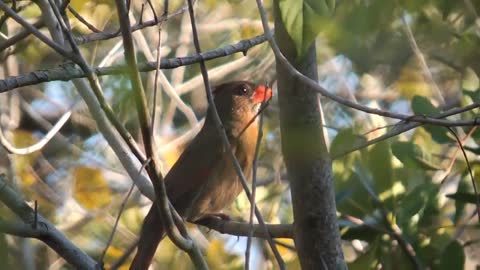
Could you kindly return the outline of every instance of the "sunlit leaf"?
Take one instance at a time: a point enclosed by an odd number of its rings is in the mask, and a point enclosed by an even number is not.
[[[473,91],[478,90],[480,82],[480,81],[478,76],[472,68],[468,67],[467,67],[464,72],[462,80],[462,87],[464,90]]]
[[[437,115],[441,112],[438,108],[434,107],[430,100],[425,97],[421,96],[414,96],[412,103],[412,109],[416,115],[420,115],[431,116]],[[439,143],[451,143],[454,139],[448,136],[448,129],[440,126],[430,125],[424,125],[425,130],[430,133],[430,134],[435,141]]]
[[[81,204],[85,207],[89,209],[97,209],[111,202],[111,192],[109,187],[100,169],[89,167],[84,166],[80,166],[75,168],[73,172],[74,182],[75,180],[74,191],[74,198]]]
[[[336,156],[363,144],[367,141],[366,140],[365,137],[355,134],[353,129],[349,128],[340,131],[332,142],[331,145],[330,152],[331,150],[331,155],[335,157]]]
[[[430,154],[422,150],[418,145],[411,142],[396,142],[392,144],[392,152],[406,167],[423,169],[430,170],[439,170],[440,168],[430,162]]]
[[[296,46],[298,56],[300,57],[304,55],[308,48],[314,40],[321,29],[321,17],[332,13],[335,6],[335,0],[279,0],[279,5],[282,19],[286,29]]]
[[[369,151],[368,160],[368,166],[372,175],[374,183],[378,193],[382,193],[391,189],[394,185],[392,177],[392,157],[390,151],[390,145],[387,141],[383,141],[374,145]],[[393,200],[388,200],[389,209],[393,209]],[[390,199],[394,199],[394,196],[389,196]],[[390,195],[394,195],[393,193]]]

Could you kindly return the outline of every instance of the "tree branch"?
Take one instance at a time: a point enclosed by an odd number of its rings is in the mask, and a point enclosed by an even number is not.
[[[202,255],[200,250],[193,240],[188,235],[182,220],[175,222],[173,217],[176,213],[174,207],[170,208],[165,186],[159,167],[160,162],[156,148],[152,136],[151,122],[147,105],[145,93],[138,69],[135,51],[132,36],[130,22],[128,12],[124,0],[116,0],[117,11],[120,23],[125,51],[124,51],[127,64],[129,66],[128,73],[135,96],[136,107],[147,158],[151,160],[146,167],[147,172],[154,187],[156,198],[155,204],[157,205],[160,216],[165,226],[167,234],[172,241],[177,246],[188,253],[194,265],[199,269],[209,269]],[[174,230],[176,225],[179,231]]]
[[[293,238],[293,228],[292,224],[265,224],[268,229],[268,234],[266,234],[263,225],[259,224],[254,224],[239,222],[221,220],[212,216],[211,218],[206,218],[196,221],[195,224],[201,225],[218,232],[223,234],[227,234],[237,236],[243,236],[247,237],[249,236],[266,239],[269,237],[276,238]]]
[[[38,83],[54,81],[67,81],[76,78],[88,77],[83,70],[72,63],[67,63],[52,69],[44,70],[39,70],[27,73],[17,76],[12,76],[0,81],[0,93],[15,89],[15,88],[38,84]],[[160,65],[160,69],[171,69],[196,63],[202,61],[210,60],[231,55],[236,53],[241,52],[245,55],[249,49],[266,41],[267,39],[265,35],[260,35],[249,39],[243,40],[237,43],[190,56],[162,59]],[[125,74],[127,71],[128,65],[114,65],[109,67],[91,67],[91,71],[98,76]],[[156,61],[141,63],[137,66],[139,71],[144,72],[154,71],[156,68]]]
[[[69,263],[78,269],[100,269],[99,265],[90,257],[66,238],[63,233],[59,231],[46,219],[37,213],[21,199],[21,196],[7,184],[7,180],[5,175],[0,175],[0,200],[18,216],[27,224],[31,226],[31,229],[21,224],[16,229],[11,226],[12,224],[1,223],[0,230],[24,237],[31,237],[39,239],[54,250]],[[35,225],[35,220],[39,221]]]

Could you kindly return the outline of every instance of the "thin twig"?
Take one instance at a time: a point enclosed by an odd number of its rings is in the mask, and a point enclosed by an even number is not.
[[[413,123],[403,122],[402,125],[398,125],[393,129],[387,133],[381,136],[371,140],[362,144],[343,151],[332,156],[332,159],[337,159],[343,156],[358,150],[360,150],[369,146],[385,140],[391,138],[414,128],[421,126],[424,123],[415,122]],[[431,117],[435,118],[443,118],[454,115],[462,113],[476,109],[480,107],[480,103],[477,102],[460,108],[455,108],[439,114]],[[480,119],[475,119],[476,125],[480,124]]]
[[[448,128],[449,130],[454,136],[463,154],[467,167],[471,180],[476,200],[476,208],[477,216],[480,223],[480,200],[475,180],[469,160],[464,148],[460,139],[456,133],[452,128]]]
[[[110,235],[104,250],[101,255],[99,261],[102,262],[104,261],[104,258],[109,247],[112,241],[116,231],[121,216],[125,208],[127,202],[135,186],[133,182],[127,194],[121,204],[120,207],[118,214],[116,218],[115,223],[112,229],[112,231]]]
[[[252,166],[252,174],[251,193],[251,197],[250,212],[249,217],[250,231],[247,240],[247,245],[245,253],[245,270],[249,270],[250,256],[250,251],[252,242],[253,232],[253,222],[254,212],[256,203],[255,196],[256,198],[257,171],[259,151],[261,143],[263,136],[263,114],[260,114],[258,128],[257,142],[256,143],[254,158]],[[265,90],[264,95],[268,94]],[[260,105],[263,106],[264,102]],[[265,100],[266,95],[263,99]],[[237,136],[240,137],[241,135]]]
[[[155,126],[155,121],[157,105],[158,85],[158,77],[160,70],[160,63],[161,47],[162,33],[163,23],[160,23],[158,27],[158,39],[157,46],[156,65],[154,81],[153,97],[152,106],[152,113],[151,122],[152,132],[152,136],[154,136]],[[164,3],[164,16],[168,18],[168,12],[169,0],[165,0]],[[155,20],[157,20],[157,18],[154,10],[153,7],[151,7],[154,14]],[[149,2],[150,6],[151,6],[150,0]]]
[[[68,120],[73,112],[69,111],[60,117],[60,118],[44,137],[34,144],[26,147],[21,148],[17,148],[10,143],[6,138],[1,127],[0,128],[0,144],[10,153],[21,155],[27,155],[34,152],[42,149],[59,131]]]
[[[222,142],[228,151],[243,188],[250,202],[253,203],[251,200],[251,194],[247,182],[240,165],[232,149],[225,131],[222,127],[222,123],[215,106],[208,76],[208,72],[204,61],[200,60],[200,66],[202,75],[209,104],[212,108],[214,120],[216,127],[221,136]],[[188,6],[191,22],[194,45],[197,53],[200,54],[201,50],[198,37],[192,0],[188,0]],[[271,237],[268,237],[267,240],[277,261],[280,269],[284,270],[285,266],[282,258]],[[261,214],[257,207],[255,207],[255,213],[258,221],[263,227],[267,235],[269,235],[268,230]]]
[[[73,61],[77,60],[75,56],[71,53],[58,44],[53,41],[40,32],[39,30],[29,23],[15,12],[7,5],[2,1],[0,1],[0,9],[7,13],[11,17],[39,39],[54,50],[63,56]]]
[[[97,76],[125,74],[128,69],[128,65],[115,65],[108,67],[91,67],[89,72],[84,72],[82,68],[77,68],[75,65],[67,63],[55,68],[44,70],[39,70],[32,72],[26,73],[22,75],[9,77],[0,81],[0,93],[8,91],[20,87],[39,84],[43,82],[58,81],[58,80],[65,81],[77,78],[87,77],[90,72]],[[252,38],[243,40],[237,43],[190,56],[162,59],[160,62],[160,69],[171,69],[200,62],[201,60],[205,61],[227,56],[240,52],[244,54],[251,48],[266,41],[266,35],[260,35]],[[157,64],[155,61],[138,64],[140,72],[146,72],[156,70]],[[180,90],[179,93],[184,93],[185,91]]]
[[[98,29],[94,26],[91,24],[77,12],[69,5],[68,6],[68,10],[82,23],[90,30],[95,33],[101,33],[102,31]]]
[[[406,18],[407,15],[405,11],[402,16],[402,20],[405,30],[411,48],[419,62],[425,77],[429,83],[433,93],[435,94],[441,103],[441,104],[445,104],[445,101],[439,88],[437,84],[434,79],[423,54],[418,46],[412,31],[408,22]]]

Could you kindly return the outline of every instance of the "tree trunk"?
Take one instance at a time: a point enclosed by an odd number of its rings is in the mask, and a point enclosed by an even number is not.
[[[325,134],[323,133],[321,115],[318,95],[288,73],[286,69],[277,61],[278,88],[279,96],[282,148],[290,182],[294,217],[294,239],[302,269],[345,269],[336,215],[335,196],[332,173],[331,160],[325,142]],[[281,50],[290,62],[302,73],[314,80],[318,80],[315,46],[315,42],[311,45],[306,55],[298,61],[294,44],[286,31],[281,19],[278,0],[274,2],[275,14],[275,38]]]

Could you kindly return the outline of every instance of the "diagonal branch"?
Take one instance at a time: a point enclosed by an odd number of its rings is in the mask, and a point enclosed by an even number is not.
[[[55,228],[55,226],[42,216],[37,213],[21,199],[21,196],[12,188],[8,185],[5,175],[0,175],[0,200],[27,224],[31,226],[31,230],[22,225],[16,229],[16,230],[7,224],[3,224],[3,231],[24,237],[33,237],[39,239],[54,250],[69,263],[78,269],[95,269],[99,268],[98,264],[89,256],[67,239],[64,234]],[[33,222],[37,219],[37,223]]]

